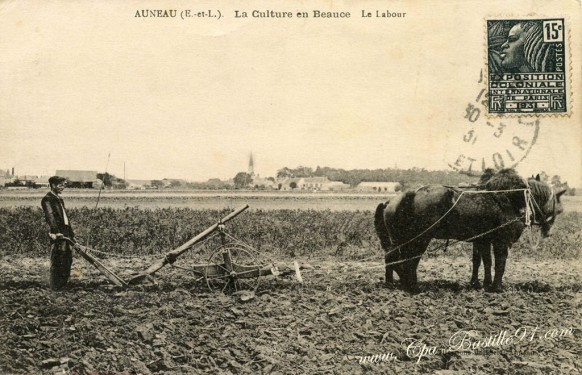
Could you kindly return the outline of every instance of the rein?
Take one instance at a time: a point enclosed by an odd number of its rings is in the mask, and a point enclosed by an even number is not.
[[[523,215],[482,233],[462,240],[457,240],[452,243],[464,242],[468,242],[488,234],[517,221],[523,221],[526,226],[531,228],[532,225],[542,225],[546,224],[555,217],[556,207],[556,196],[554,191],[550,188],[550,192],[546,202],[543,203],[544,208],[548,208],[551,203],[551,209],[546,211],[541,208],[538,200],[545,198],[545,194],[542,194],[537,187],[533,189],[529,183],[526,184],[527,188],[502,190],[460,190],[460,194],[451,207],[437,220],[422,232],[411,239],[399,245],[393,247],[385,252],[386,256],[396,251],[400,251],[402,247],[416,240],[433,228],[440,222],[453,210],[464,194],[487,194],[496,193],[523,192],[525,203],[525,211]],[[422,257],[424,253],[409,258],[383,264],[382,267],[398,264]],[[432,252],[448,245],[448,239],[447,244],[431,249]],[[536,220],[536,214],[539,215],[540,221]],[[457,189],[447,186],[449,188],[459,192]],[[416,192],[425,187],[422,185]],[[546,212],[552,212],[547,215]],[[544,185],[543,188],[548,188]],[[390,236],[390,229],[388,233]],[[536,194],[532,190],[535,190]],[[536,195],[538,196],[536,201]],[[390,238],[392,244],[392,238]]]
[[[460,242],[467,242],[483,236],[515,222],[519,221],[525,217],[521,216],[507,222],[489,230],[474,236],[461,240],[456,240],[452,243],[453,245]],[[378,268],[382,267],[389,266],[406,262],[414,259],[421,258],[425,253],[412,257],[388,263],[383,264],[378,266],[373,266]],[[431,252],[435,251],[446,246],[447,245],[441,245],[434,248],[430,249]],[[396,250],[400,249],[398,247]],[[391,249],[392,251],[396,249]]]
[[[407,241],[394,247],[389,250],[385,251],[385,256],[399,250],[406,245],[416,240],[425,234],[440,222],[453,210],[460,200],[463,194],[486,194],[497,193],[518,192],[523,191],[526,196],[531,196],[531,188],[524,188],[522,189],[499,190],[491,191],[482,190],[472,191],[461,191],[457,199],[454,201],[452,206],[437,220],[419,234]],[[528,217],[531,217],[532,211],[526,203],[526,214],[523,216],[508,222],[490,230],[473,237],[464,240],[460,240],[456,242],[466,242],[482,236],[507,225],[510,223],[520,220],[525,217],[526,219],[526,225],[531,226],[531,221],[528,225]],[[533,202],[537,204],[532,198]],[[417,190],[418,192],[422,187]]]
[[[550,188],[550,193],[547,202],[545,202],[544,207],[546,207],[551,203],[551,214],[546,215],[544,210],[540,206],[532,193],[530,187],[529,192],[529,197],[526,196],[526,211],[531,210],[533,217],[533,222],[530,224],[542,225],[553,219],[555,217],[556,205],[556,197],[554,191]],[[540,221],[535,220],[536,208],[539,213],[540,217]]]

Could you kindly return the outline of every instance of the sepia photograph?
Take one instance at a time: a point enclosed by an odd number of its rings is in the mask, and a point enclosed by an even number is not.
[[[582,7],[579,0],[540,1],[414,0],[298,1],[20,0],[0,0],[0,242],[0,374],[440,374],[579,374],[582,370],[582,135]]]

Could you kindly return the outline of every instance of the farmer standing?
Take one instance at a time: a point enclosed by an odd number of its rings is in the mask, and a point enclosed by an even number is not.
[[[64,189],[66,179],[63,177],[53,176],[49,178],[49,183],[51,191],[45,195],[41,201],[41,205],[44,212],[46,221],[50,228],[49,234],[51,246],[50,286],[54,291],[63,288],[66,284],[69,278],[72,264],[72,252],[71,245],[64,237],[74,240],[74,233],[66,213],[64,202],[60,195]]]

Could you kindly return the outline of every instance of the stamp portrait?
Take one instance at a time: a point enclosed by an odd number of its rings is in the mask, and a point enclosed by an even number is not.
[[[550,19],[529,19],[487,20],[488,84],[488,109],[490,114],[562,114],[568,112],[567,82],[568,72],[566,53],[567,30],[564,18],[552,18]]]

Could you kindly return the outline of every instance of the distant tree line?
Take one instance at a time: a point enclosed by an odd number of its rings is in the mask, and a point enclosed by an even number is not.
[[[203,190],[224,190],[233,189],[233,184],[227,181],[223,181],[217,178],[212,178],[205,182],[191,182],[187,184],[188,189],[189,188]]]
[[[279,180],[286,178],[319,177],[326,177],[332,181],[340,181],[353,187],[363,182],[399,182],[404,190],[428,184],[439,184],[451,186],[456,186],[460,184],[466,184],[477,183],[480,173],[469,175],[450,170],[431,171],[423,168],[399,169],[395,168],[377,169],[355,169],[349,170],[318,166],[314,169],[306,166],[299,166],[295,168],[284,167],[278,170],[276,177]],[[231,181],[224,181],[217,178],[212,178],[205,182],[185,182],[178,180],[170,180],[169,186],[161,180],[152,180],[151,186],[158,188],[168,187],[173,188],[183,188],[217,190],[249,188],[262,189],[256,185],[252,175],[246,172],[238,172]],[[562,182],[560,176],[556,175],[551,177],[544,172],[540,172],[540,179],[557,189],[566,188],[569,195],[575,195],[575,189],[569,187],[567,182]],[[115,181],[120,184],[125,182],[112,175],[107,175],[105,181],[105,185],[109,186],[110,181]],[[275,181],[274,177],[269,177],[268,180]]]
[[[460,184],[476,183],[480,174],[469,175],[449,170],[432,171],[422,168],[400,169],[395,168],[377,169],[355,169],[349,170],[318,166],[314,169],[310,167],[299,166],[295,168],[284,167],[277,171],[277,179],[311,177],[326,177],[332,181],[339,181],[354,187],[363,182],[399,182],[404,190],[427,184],[439,184],[451,186],[456,186]],[[159,189],[166,187],[173,188],[202,189],[216,190],[235,189],[253,187],[257,189],[266,188],[254,185],[253,176],[246,172],[238,172],[232,181],[223,181],[217,178],[212,178],[205,182],[186,182],[179,180],[151,180],[150,186]],[[548,183],[556,189],[566,189],[568,195],[575,195],[576,189],[569,186],[567,182],[562,182],[561,177],[557,175],[551,176],[541,171],[540,176],[541,181]],[[109,173],[99,173],[96,177],[101,180],[106,188],[121,189],[127,188],[128,182]],[[24,181],[16,180],[5,186],[20,186],[35,187],[26,185]],[[268,180],[275,182],[275,178],[269,176]]]
[[[356,169],[348,170],[326,167],[317,166],[315,170],[309,167],[300,166],[296,168],[283,168],[277,171],[277,178],[286,177],[326,177],[330,180],[335,181],[340,181],[353,187],[363,182],[398,182],[406,189],[419,185],[430,184],[457,185],[461,183],[471,183],[476,181],[477,177],[465,175],[452,171],[430,171],[422,168],[402,169],[395,169],[391,168],[383,169]]]
[[[480,174],[469,175],[450,170],[432,171],[422,168],[400,169],[395,168],[377,169],[356,169],[348,170],[318,166],[314,169],[310,167],[300,166],[296,168],[291,168],[285,167],[277,171],[277,178],[310,177],[326,177],[332,181],[340,181],[354,187],[363,182],[397,182],[401,184],[404,190],[418,186],[428,184],[439,184],[451,186],[456,186],[460,184],[476,183]],[[560,176],[556,175],[551,177],[544,172],[540,173],[541,180],[551,185],[557,189],[566,188],[569,195],[575,195],[575,189],[569,187],[567,182],[561,182]]]

